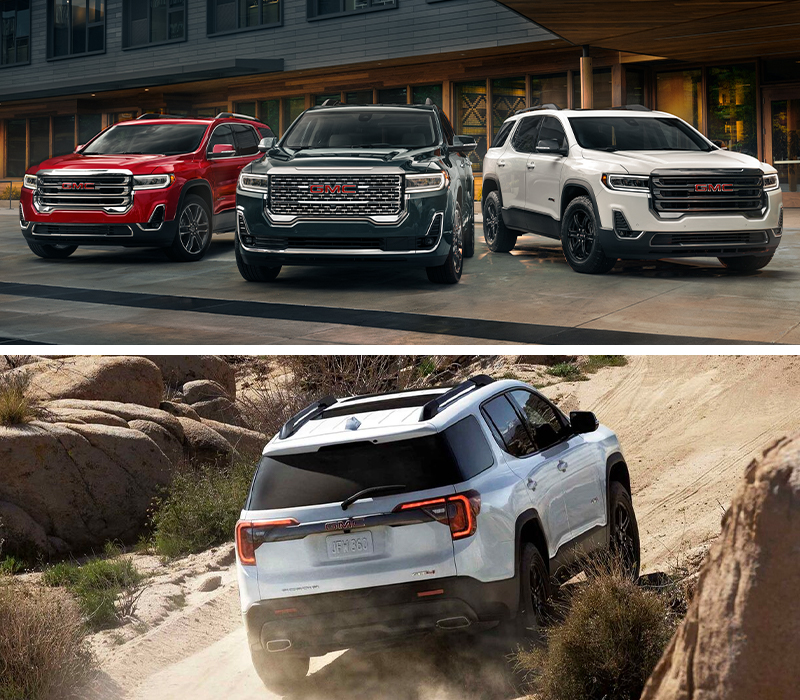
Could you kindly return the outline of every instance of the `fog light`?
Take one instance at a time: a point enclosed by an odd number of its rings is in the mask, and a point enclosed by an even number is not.
[[[249,235],[243,235],[245,236],[241,236],[241,239],[243,244],[248,246],[252,246],[255,242],[255,238]]]

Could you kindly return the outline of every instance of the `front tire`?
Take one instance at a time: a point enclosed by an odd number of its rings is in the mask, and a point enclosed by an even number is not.
[[[36,255],[44,259],[65,259],[74,253],[78,247],[77,245],[59,245],[41,244],[28,240],[27,243],[31,251]]]
[[[498,191],[493,191],[485,198],[483,209],[483,226],[485,242],[491,251],[503,253],[509,252],[515,247],[517,240],[517,233],[507,228],[502,219],[502,205]]]
[[[619,564],[623,574],[635,582],[638,578],[640,569],[640,543],[638,527],[630,495],[622,484],[613,481],[610,486],[609,511],[610,543],[610,552],[613,560]]]
[[[732,271],[741,272],[752,272],[764,268],[772,260],[774,253],[767,255],[758,255],[735,257],[719,257],[718,260],[723,266]]]
[[[452,234],[453,239],[449,253],[444,263],[435,267],[427,267],[426,270],[429,281],[439,284],[453,284],[458,283],[461,277],[463,265],[463,233],[461,205],[456,203],[453,218]]]
[[[310,664],[310,657],[306,656],[283,653],[272,653],[261,650],[251,650],[251,656],[255,669],[266,688],[270,691],[280,695],[285,695],[294,691],[307,675]]]
[[[518,618],[521,635],[541,641],[543,631],[551,618],[551,588],[549,575],[546,564],[538,547],[531,543],[525,543],[522,553],[520,564],[520,576],[521,586]]]
[[[177,217],[177,230],[173,242],[166,250],[168,256],[173,260],[179,262],[192,262],[202,259],[210,246],[212,232],[211,213],[208,205],[202,197],[190,194],[186,196],[184,203]]]
[[[598,237],[598,225],[591,200],[585,196],[580,196],[572,200],[567,206],[562,219],[561,238],[563,251],[569,265],[576,272],[588,274],[602,274],[611,270],[616,263],[616,259],[605,256]]]
[[[241,255],[240,244],[237,236],[235,243],[235,256],[237,267],[242,277],[249,282],[270,282],[275,280],[278,276],[281,270],[281,265],[272,267],[264,266],[252,265],[245,263]]]

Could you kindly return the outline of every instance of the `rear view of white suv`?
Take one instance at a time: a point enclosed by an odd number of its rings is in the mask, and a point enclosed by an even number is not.
[[[764,267],[770,262],[782,236],[782,196],[775,168],[748,155],[719,148],[687,123],[672,115],[638,106],[612,110],[560,110],[553,104],[521,111],[505,121],[485,156],[482,196],[485,240],[493,252],[508,252],[515,246],[518,234],[533,233],[560,240],[569,266],[579,273],[605,273],[620,259],[650,259],[711,255],[732,271],[750,272]]]
[[[455,387],[318,401],[288,421],[264,450],[236,531],[237,567],[242,611],[254,666],[267,686],[284,693],[307,674],[310,656],[422,634],[481,630],[516,618],[522,630],[536,630],[541,624],[552,585],[577,573],[584,555],[610,549],[635,576],[639,566],[639,537],[631,499],[629,474],[616,436],[589,412],[572,412],[569,417],[525,383],[479,375]]]

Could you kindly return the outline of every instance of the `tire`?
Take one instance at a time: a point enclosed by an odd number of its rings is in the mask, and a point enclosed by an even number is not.
[[[732,271],[741,272],[752,272],[763,268],[768,265],[772,259],[774,254],[767,255],[758,255],[735,257],[719,257],[718,260],[723,266]]]
[[[297,689],[307,675],[310,664],[310,657],[301,655],[291,654],[285,652],[273,653],[261,650],[251,650],[251,656],[255,669],[266,688],[270,691],[280,695],[285,695]]]
[[[603,253],[599,239],[597,235],[598,226],[591,200],[586,195],[575,198],[569,202],[562,218],[561,236],[562,248],[568,263],[574,271],[587,274],[602,274],[611,270],[616,263],[616,259],[607,257]]]
[[[498,192],[493,191],[486,197],[483,207],[483,224],[484,238],[487,245],[492,252],[508,253],[516,246],[517,234],[513,231],[507,228],[503,221],[502,214],[502,205]]]
[[[210,246],[212,234],[212,228],[211,213],[208,205],[204,199],[197,195],[190,194],[185,197],[183,205],[177,217],[177,230],[172,244],[164,250],[171,259],[178,262],[193,262],[202,259]]]
[[[634,581],[638,579],[640,568],[640,543],[638,527],[630,495],[622,484],[615,482],[611,482],[609,492],[609,504],[610,552],[612,559],[620,564],[622,571]]]
[[[41,244],[30,241],[26,241],[31,251],[36,255],[45,259],[65,259],[74,253],[78,247],[77,245],[59,245]]]
[[[520,582],[521,586],[518,616],[519,631],[522,636],[540,640],[542,636],[543,629],[547,626],[551,616],[551,588],[549,574],[541,552],[534,544],[526,543],[522,549],[520,564]]]
[[[250,265],[245,263],[241,255],[240,244],[237,235],[235,243],[235,256],[237,267],[242,277],[249,282],[270,282],[275,280],[278,276],[281,270],[281,265],[273,267]]]
[[[472,258],[475,253],[475,231],[474,208],[474,202],[472,202],[473,210],[473,214],[471,219],[469,225],[464,227],[463,240],[463,258]]]
[[[438,266],[426,268],[429,281],[439,284],[453,284],[458,283],[461,277],[463,266],[463,222],[460,204],[456,204],[453,219],[453,239],[449,253],[444,263]]]

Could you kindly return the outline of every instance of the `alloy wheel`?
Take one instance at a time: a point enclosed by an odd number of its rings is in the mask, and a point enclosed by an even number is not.
[[[568,242],[569,250],[574,259],[578,261],[583,261],[589,258],[594,244],[595,232],[594,223],[591,218],[585,211],[577,210],[572,214],[568,228]]]
[[[462,218],[459,209],[456,209],[453,224],[453,263],[456,274],[460,274],[462,269],[463,259],[463,233]]]
[[[614,511],[612,537],[612,546],[626,572],[634,570],[636,557],[635,550],[635,543],[633,533],[633,521],[624,503],[617,503]]]
[[[484,222],[483,220],[484,233],[487,243],[491,245],[496,239],[498,234],[499,224],[498,213],[496,208],[493,203],[488,202],[484,214]]]
[[[179,234],[181,245],[186,252],[193,254],[201,252],[205,248],[210,232],[209,218],[205,209],[200,205],[196,203],[189,203],[184,209],[181,215],[179,223]]]
[[[547,600],[547,587],[540,568],[533,562],[530,568],[529,575],[529,591],[531,610],[539,626],[543,626],[547,618],[546,612]]]

